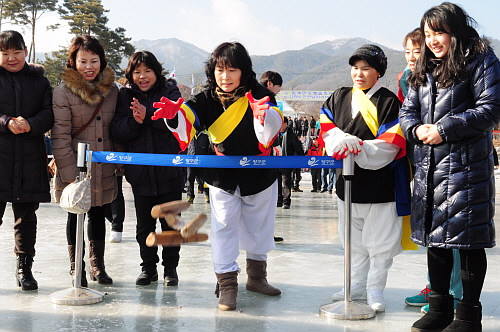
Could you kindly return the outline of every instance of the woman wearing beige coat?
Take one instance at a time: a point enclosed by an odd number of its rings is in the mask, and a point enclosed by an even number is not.
[[[65,186],[74,181],[79,174],[76,162],[76,156],[77,146],[79,142],[89,143],[91,151],[112,151],[113,147],[108,127],[114,115],[118,91],[113,71],[108,67],[103,48],[97,39],[89,36],[75,37],[70,47],[68,56],[67,67],[61,74],[63,82],[54,89],[53,98],[54,124],[52,131],[52,149],[57,167],[54,183],[55,196],[57,203]],[[87,214],[88,220],[89,256],[91,265],[90,272],[91,280],[97,280],[99,284],[112,284],[112,279],[107,275],[104,265],[105,231],[105,205],[113,201],[117,194],[117,189],[115,173],[116,165],[110,164],[93,163],[91,171],[91,207]],[[68,247],[71,265],[70,273],[74,276],[76,233],[76,215],[68,212],[67,229]],[[98,108],[96,116],[82,132],[75,136],[79,129],[89,122]],[[83,287],[87,287],[87,280],[83,272],[81,283]]]

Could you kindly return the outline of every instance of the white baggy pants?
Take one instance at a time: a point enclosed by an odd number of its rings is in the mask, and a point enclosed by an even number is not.
[[[236,261],[240,249],[245,250],[248,258],[256,260],[267,260],[267,253],[275,248],[274,235],[277,189],[277,181],[269,187],[254,195],[242,196],[238,187],[233,195],[219,188],[210,186],[211,222],[211,239],[212,257],[215,273],[221,273],[240,271]]]
[[[392,266],[393,258],[402,251],[401,243],[402,221],[402,217],[398,217],[395,202],[367,204],[355,203],[352,204],[351,237],[351,268],[352,272],[351,277],[352,282],[365,285],[367,290],[379,290],[383,291],[386,285],[389,268]],[[345,246],[344,217],[345,219],[345,202],[338,198],[339,222],[339,233],[342,245]]]

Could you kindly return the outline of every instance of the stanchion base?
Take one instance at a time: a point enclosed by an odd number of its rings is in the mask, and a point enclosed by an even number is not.
[[[104,294],[95,290],[87,288],[74,288],[74,287],[52,293],[50,296],[52,303],[63,305],[85,305],[103,302]]]
[[[357,302],[336,301],[336,302],[331,303],[320,306],[320,315],[329,318],[344,320],[358,320],[369,319],[375,316],[375,311],[369,306],[365,304]]]

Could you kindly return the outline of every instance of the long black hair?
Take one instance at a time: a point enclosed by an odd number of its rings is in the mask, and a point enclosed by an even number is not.
[[[443,2],[441,5],[435,6],[426,11],[421,20],[420,27],[420,31],[422,35],[422,44],[423,51],[420,57],[417,61],[416,70],[408,79],[413,90],[426,83],[426,73],[433,73],[435,76],[440,88],[445,88],[450,87],[454,83],[460,80],[469,59],[486,50],[487,44],[480,38],[478,33],[474,27],[477,23],[459,6],[449,2]],[[426,23],[430,29],[436,32],[442,32],[450,35],[450,48],[446,57],[441,59],[436,58],[432,51],[426,46],[424,28]]]
[[[240,87],[243,87],[245,92],[249,91],[257,83],[256,79],[256,75],[252,68],[252,61],[247,51],[243,45],[237,42],[226,42],[219,45],[212,53],[205,66],[205,73],[207,77],[206,87],[214,92],[217,87],[215,76],[215,68],[218,66],[227,67],[231,67],[239,69],[243,72],[240,81]]]

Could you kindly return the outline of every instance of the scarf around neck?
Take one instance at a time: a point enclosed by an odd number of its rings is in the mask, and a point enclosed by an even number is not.
[[[215,92],[216,95],[219,100],[224,107],[225,108],[227,108],[233,103],[245,94],[245,88],[241,86],[230,92],[225,92],[221,89],[218,87],[216,87]]]

